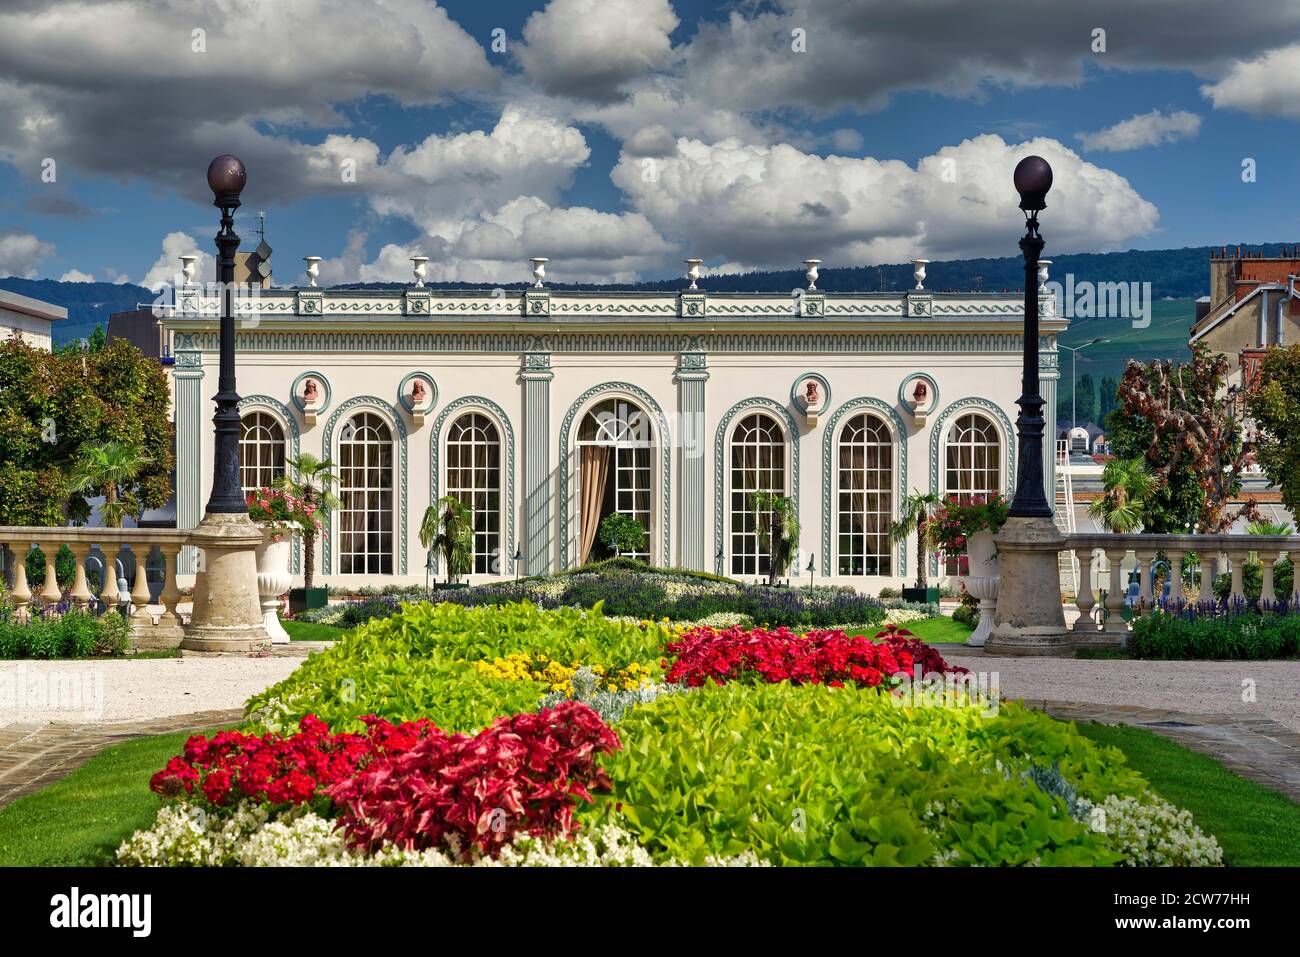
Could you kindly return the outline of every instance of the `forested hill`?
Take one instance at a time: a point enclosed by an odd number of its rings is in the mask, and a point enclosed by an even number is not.
[[[1150,282],[1155,299],[1193,299],[1208,292],[1208,246],[1177,249],[1054,255],[1051,274],[1057,280],[1072,272],[1076,282]],[[130,310],[155,298],[148,289],[130,284],[64,282],[0,277],[0,288],[67,307],[69,320],[56,324],[56,340],[62,342],[88,335],[97,323],[105,323],[111,312]],[[927,268],[926,288],[959,291],[1016,289],[1023,285],[1023,265],[1019,257],[934,261]],[[817,286],[829,292],[903,290],[913,287],[911,264],[904,263],[862,267],[822,266]],[[700,280],[704,290],[783,292],[806,285],[802,268],[711,276]],[[618,286],[548,283],[554,289],[623,289],[676,290],[682,288],[683,279],[671,279]],[[1280,256],[1281,244],[1243,245],[1242,250]],[[394,283],[347,284],[344,288],[394,288]],[[285,268],[276,271],[281,282],[300,279]],[[441,288],[483,288],[484,284],[445,283]],[[506,284],[506,288],[522,288],[526,282]],[[521,261],[520,272],[526,274],[527,264]]]

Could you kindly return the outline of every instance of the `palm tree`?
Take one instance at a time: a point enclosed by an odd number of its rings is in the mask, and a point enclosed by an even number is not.
[[[101,443],[87,443],[81,447],[71,475],[71,489],[76,492],[95,491],[104,495],[103,518],[107,527],[120,528],[125,518],[138,516],[139,506],[129,494],[126,488],[153,459],[145,455],[140,445],[109,441]]]
[[[750,506],[755,518],[755,526],[760,546],[768,555],[769,562],[768,585],[774,587],[778,576],[785,571],[799,542],[800,526],[793,500],[781,493],[760,491],[750,495]]]
[[[447,566],[447,580],[449,584],[458,580],[461,574],[468,573],[472,566],[474,539],[473,512],[454,495],[445,495],[426,509],[419,532],[422,547],[439,549],[443,553]]]
[[[890,540],[893,545],[907,539],[913,532],[917,533],[917,589],[925,589],[927,585],[926,557],[928,552],[932,550],[934,545],[932,530],[929,526],[930,510],[940,502],[938,496],[933,493],[922,493],[915,491],[903,501],[903,515],[891,525]]]
[[[1088,508],[1088,515],[1098,519],[1110,532],[1125,533],[1139,529],[1142,525],[1146,503],[1159,487],[1159,481],[1143,458],[1127,459],[1115,459],[1106,463],[1102,476],[1105,490]]]
[[[1250,535],[1268,536],[1279,535],[1289,535],[1294,534],[1294,528],[1291,523],[1284,521],[1273,521],[1260,520],[1251,522],[1245,532]]]
[[[288,492],[318,510],[329,510],[341,507],[341,502],[331,489],[339,480],[333,471],[335,464],[328,459],[322,460],[309,453],[304,453],[295,458],[287,458],[286,465],[293,470],[277,478],[274,483],[276,487]],[[304,556],[304,587],[309,590],[314,585],[315,543],[318,530],[313,523],[302,529]]]

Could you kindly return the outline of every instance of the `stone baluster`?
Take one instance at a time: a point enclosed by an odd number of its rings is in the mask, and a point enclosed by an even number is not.
[[[1154,603],[1151,572],[1157,552],[1150,550],[1135,551],[1139,588],[1137,609],[1149,609]]]
[[[177,559],[181,546],[177,544],[165,544],[159,546],[164,559],[164,581],[159,600],[163,610],[157,622],[157,627],[180,633],[181,620],[176,608],[182,596],[176,581]]]
[[[1246,554],[1241,552],[1233,552],[1228,555],[1231,563],[1231,576],[1230,599],[1245,598],[1243,579],[1244,567],[1246,563]]]
[[[110,552],[101,542],[101,553],[104,558],[104,566],[100,596],[106,610],[115,610],[124,599],[119,593],[115,560],[119,546],[111,546],[114,550]]]
[[[90,546],[85,544],[77,543],[70,546],[75,558],[75,568],[73,584],[69,596],[72,603],[78,609],[85,610],[95,597],[89,588],[85,568],[85,563],[89,556]]]
[[[62,594],[57,581],[57,572],[56,561],[58,549],[56,545],[46,542],[42,548],[46,561],[46,571],[44,584],[40,593],[41,598],[48,604],[57,604],[62,598]]]
[[[1167,553],[1169,558],[1170,566],[1170,582],[1169,603],[1174,605],[1183,598],[1183,564],[1186,553],[1181,549],[1170,549]]]
[[[1096,604],[1092,572],[1093,549],[1089,548],[1076,548],[1074,551],[1079,570],[1079,580],[1076,597],[1076,605],[1079,611],[1079,616],[1072,628],[1077,632],[1089,632],[1097,630],[1097,625],[1092,615]]]
[[[1260,598],[1261,606],[1268,607],[1276,602],[1274,575],[1274,566],[1279,556],[1268,553],[1260,553],[1260,559],[1262,566],[1262,582]]]
[[[1291,604],[1291,611],[1300,606],[1300,552],[1294,552],[1288,551],[1287,555],[1291,562],[1293,571],[1292,584],[1292,593],[1289,597]]]
[[[1198,596],[1198,600],[1202,602],[1213,600],[1214,596],[1213,587],[1215,558],[1210,554],[1202,550],[1198,552],[1200,567],[1200,584]]]
[[[26,556],[30,551],[30,544],[22,552],[15,551],[15,557],[13,575],[13,584],[10,595],[15,607],[15,617],[18,621],[26,622],[30,615],[30,605],[32,594],[27,579],[25,563]]]
[[[1110,572],[1109,587],[1105,603],[1106,613],[1105,630],[1109,632],[1126,631],[1127,625],[1122,616],[1125,600],[1125,590],[1122,579],[1122,563],[1128,553],[1127,547],[1105,549]]]
[[[131,598],[136,610],[132,616],[133,627],[152,627],[153,621],[149,611],[149,602],[150,596],[147,577],[147,561],[152,547],[146,543],[135,543],[132,548],[132,553],[135,560],[135,579],[131,594]]]

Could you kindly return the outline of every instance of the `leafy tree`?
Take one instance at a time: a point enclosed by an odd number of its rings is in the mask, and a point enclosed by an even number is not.
[[[341,507],[341,502],[331,489],[339,479],[333,472],[334,464],[329,459],[322,460],[309,453],[304,453],[295,458],[291,457],[286,460],[287,472],[276,480],[275,485],[318,510],[331,510]],[[304,561],[304,586],[309,589],[314,586],[315,544],[318,530],[314,524],[309,524],[302,529]]]
[[[1300,344],[1284,348],[1270,349],[1262,359],[1258,384],[1247,393],[1248,411],[1256,426],[1255,455],[1260,466],[1271,482],[1280,489],[1283,503],[1294,514],[1300,514]]]
[[[127,445],[114,441],[83,445],[71,473],[71,489],[76,492],[95,491],[104,495],[103,518],[108,527],[121,528],[125,517],[138,518],[141,510],[133,481],[150,462],[139,446]]]
[[[445,495],[426,509],[419,532],[420,542],[425,549],[433,547],[442,551],[447,567],[447,582],[452,583],[471,570],[474,540],[473,516],[471,509],[453,495]]]
[[[1257,508],[1253,498],[1234,510],[1228,507],[1241,490],[1241,474],[1249,460],[1242,442],[1242,406],[1234,390],[1224,388],[1228,361],[1197,344],[1190,363],[1177,365],[1165,359],[1146,364],[1129,361],[1119,387],[1119,406],[1107,420],[1107,437],[1118,458],[1145,458],[1159,484],[1144,503],[1141,525],[1152,533],[1219,532],[1231,526],[1238,517],[1255,517]]]
[[[88,521],[90,513],[87,497],[99,494],[98,488],[73,489],[73,474],[84,448],[108,442],[139,448],[147,462],[131,481],[131,493],[139,510],[161,507],[172,496],[173,440],[167,375],[158,361],[145,356],[126,339],[114,339],[95,353],[74,345],[52,352],[31,347],[16,336],[0,343],[0,460],[6,467],[0,486],[0,524],[46,526]]]
[[[1113,459],[1105,464],[1103,471],[1104,493],[1089,505],[1088,513],[1099,520],[1108,530],[1118,533],[1132,532],[1142,526],[1147,502],[1159,484],[1146,460],[1139,458],[1127,459]]]
[[[772,492],[754,492],[750,497],[750,507],[754,515],[759,545],[768,554],[768,585],[775,585],[778,577],[786,571],[799,542],[800,528],[794,501],[783,494]]]
[[[1098,419],[1096,420],[1099,424],[1105,421],[1108,417],[1119,405],[1118,391],[1120,382],[1111,376],[1103,376],[1100,382],[1098,405]]]
[[[1084,373],[1079,377],[1077,385],[1077,415],[1079,423],[1096,422],[1098,408],[1095,381],[1090,373]]]
[[[915,491],[904,500],[902,517],[891,525],[890,540],[892,544],[897,544],[915,533],[917,534],[917,572],[916,587],[921,590],[927,587],[927,554],[935,548],[929,521],[931,510],[940,503],[938,497],[935,493],[922,493]]]
[[[611,513],[600,522],[597,533],[598,538],[603,544],[614,552],[616,557],[626,552],[640,551],[645,541],[645,529],[631,516],[620,513]]]

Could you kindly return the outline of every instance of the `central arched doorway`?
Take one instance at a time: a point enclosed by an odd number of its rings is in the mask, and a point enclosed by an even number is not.
[[[578,461],[577,487],[578,543],[578,564],[609,557],[613,552],[598,539],[599,524],[610,514],[628,515],[644,529],[643,542],[635,551],[623,551],[623,555],[649,561],[652,551],[654,431],[649,414],[638,405],[624,398],[611,398],[594,405],[582,419],[577,435]]]

